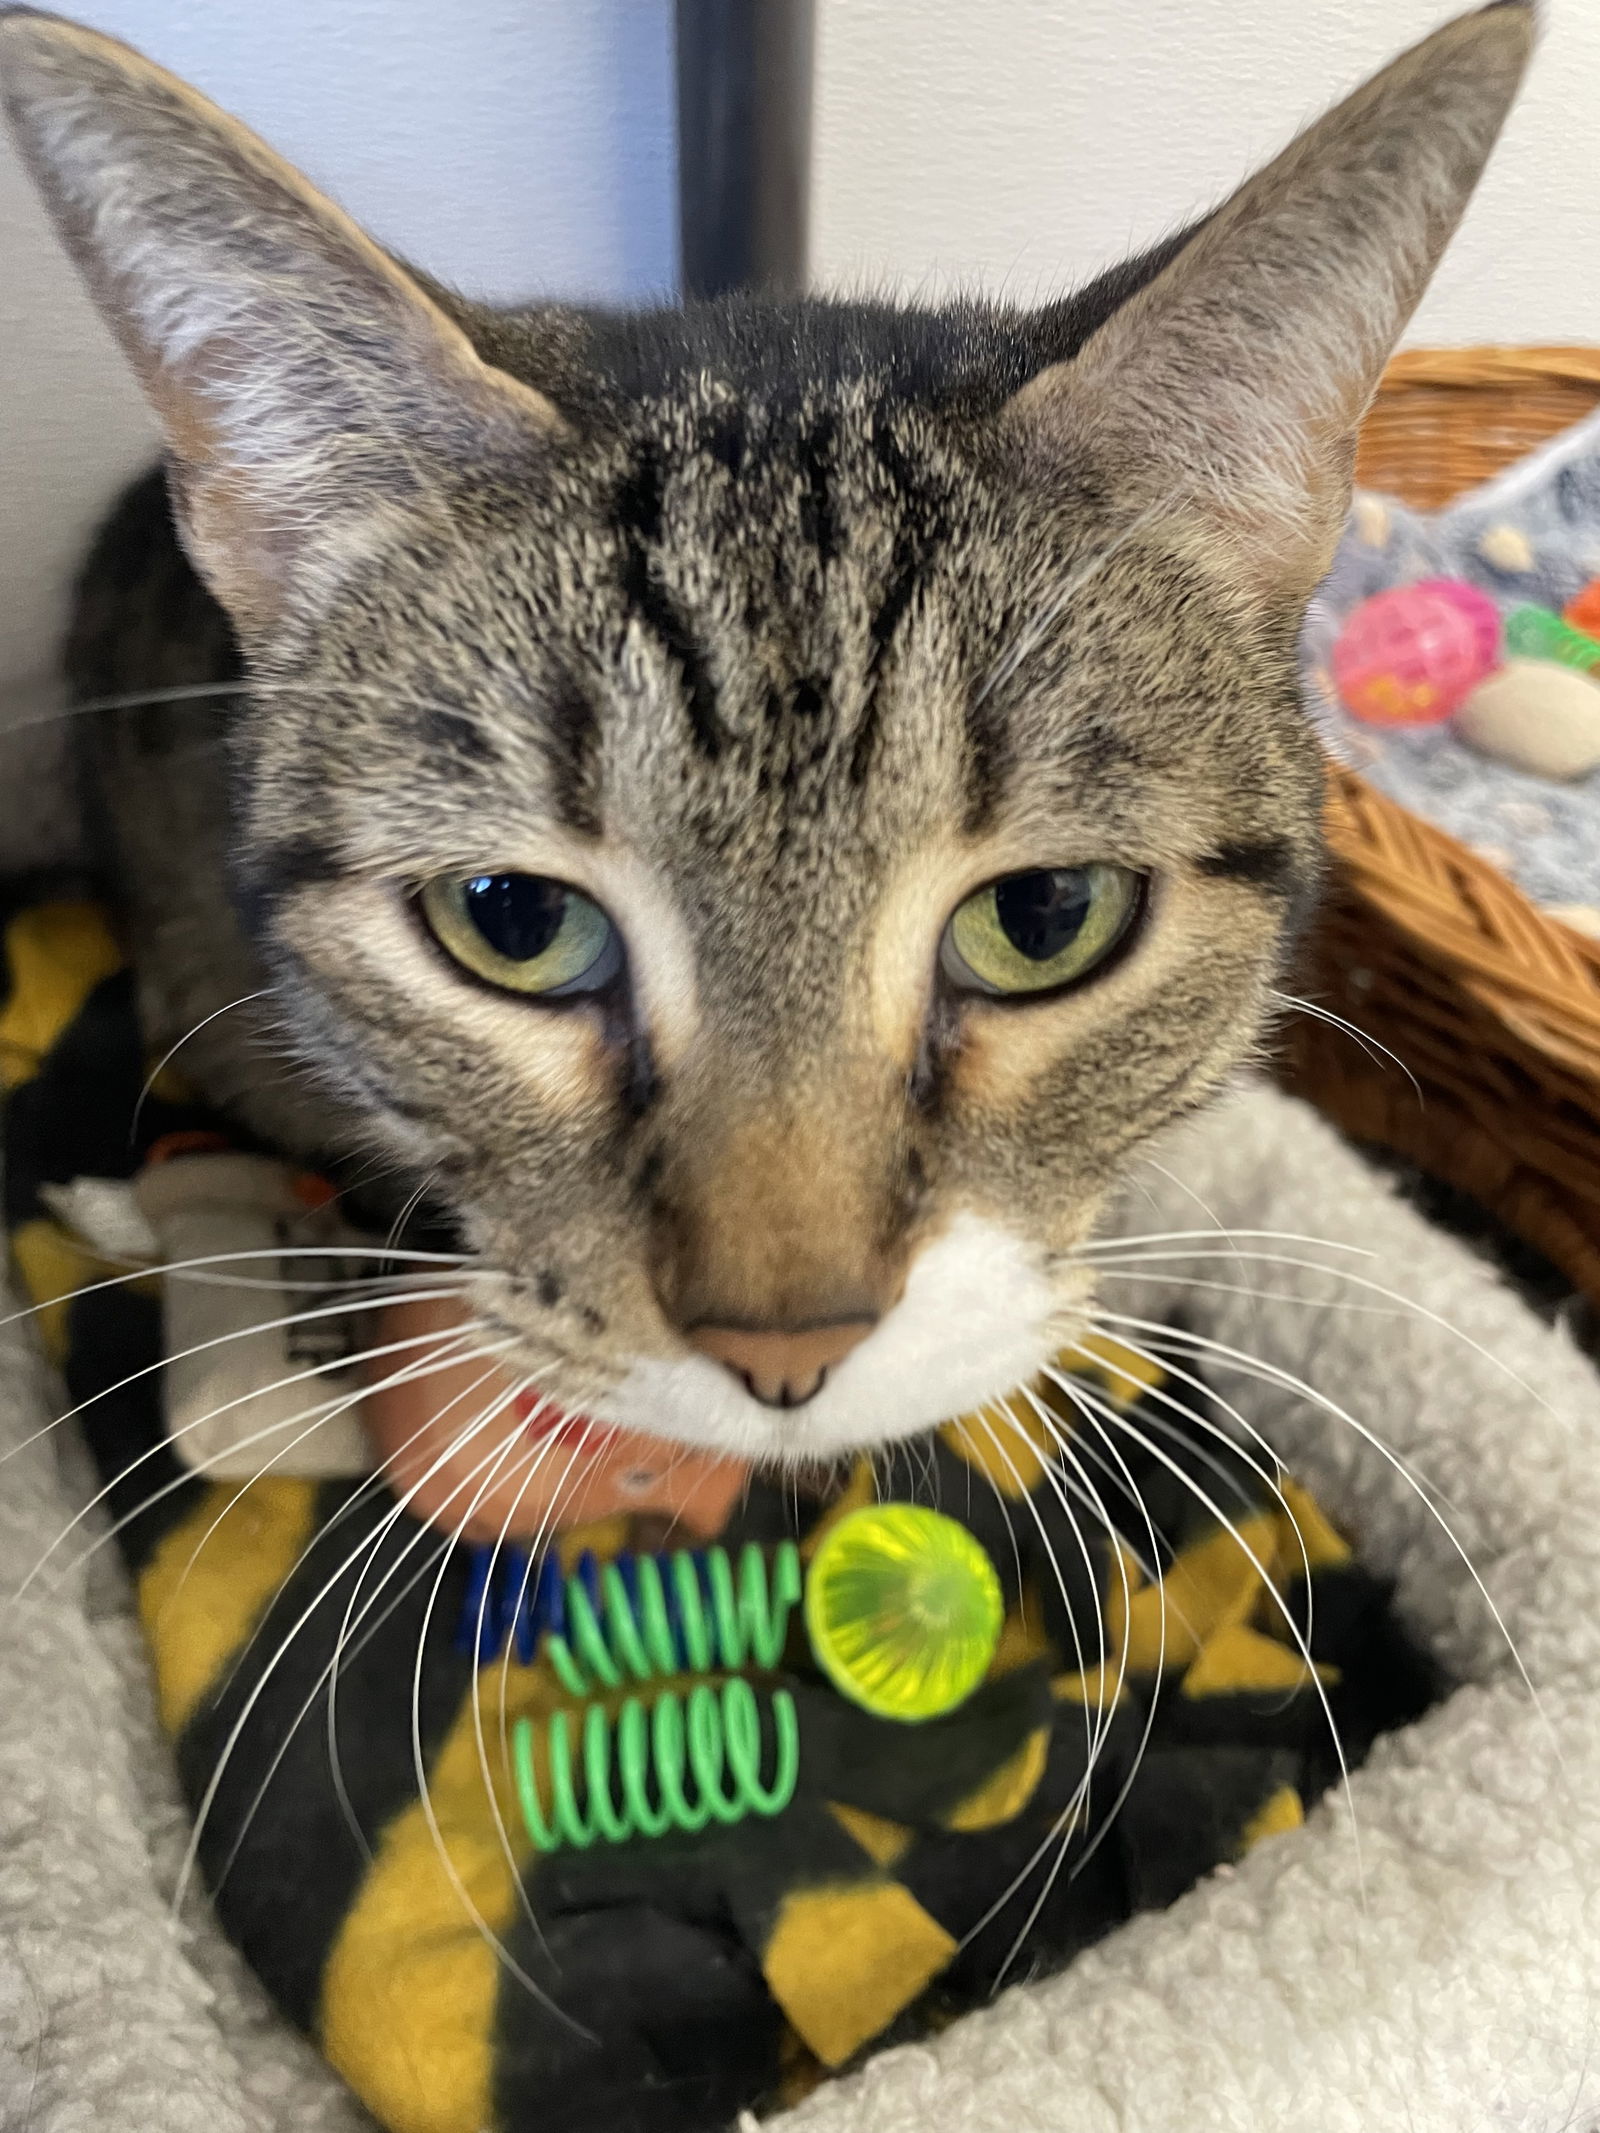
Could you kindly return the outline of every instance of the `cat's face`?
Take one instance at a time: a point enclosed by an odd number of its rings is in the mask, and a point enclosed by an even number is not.
[[[1085,1277],[1071,1259],[1105,1193],[1149,1134],[1212,1090],[1255,1040],[1290,920],[1315,874],[1320,775],[1294,690],[1291,616],[1269,629],[1149,527],[1037,491],[1000,426],[934,419],[857,380],[776,411],[707,383],[638,412],[598,447],[576,438],[537,496],[475,494],[456,528],[359,572],[241,735],[241,855],[262,934],[317,1055],[460,1216],[474,1246],[509,1278],[491,1296],[543,1383],[593,1413],[756,1454],[826,1452],[919,1428],[1024,1378],[1073,1331]],[[704,1328],[822,1328],[855,1321],[863,1335],[802,1405],[771,1405],[703,1348]],[[993,882],[1064,875],[1069,897],[1042,957],[1013,972],[951,921]],[[503,965],[492,945],[539,892],[513,885],[418,901],[421,884],[519,876],[571,885],[613,930],[551,910],[558,980],[580,956],[579,990],[530,995],[552,951]]]
[[[1317,876],[1318,764],[1293,685],[1295,628],[1342,518],[1354,424],[1492,142],[1528,46],[1526,8],[1467,17],[1395,64],[1053,350],[1047,320],[951,331],[949,365],[908,386],[879,325],[819,363],[769,318],[762,361],[680,330],[646,384],[609,375],[577,319],[500,323],[432,298],[240,129],[119,46],[33,17],[0,30],[19,137],[168,424],[189,550],[237,623],[262,689],[234,735],[242,902],[308,1058],[453,1211],[494,1277],[477,1300],[564,1405],[749,1456],[817,1456],[907,1433],[1008,1388],[1075,1331],[1086,1277],[1073,1252],[1150,1135],[1215,1089],[1257,1043],[1288,934]]]

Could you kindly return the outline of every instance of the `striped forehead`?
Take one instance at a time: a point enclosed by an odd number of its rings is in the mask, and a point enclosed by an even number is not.
[[[614,584],[623,622],[618,670],[582,718],[563,723],[562,748],[568,790],[635,792],[657,805],[663,783],[681,795],[684,812],[723,840],[736,816],[748,834],[765,818],[792,840],[819,816],[846,818],[875,812],[874,781],[890,768],[949,784],[951,754],[968,757],[958,809],[966,813],[988,782],[994,751],[962,708],[972,700],[952,619],[973,509],[959,464],[931,452],[888,411],[806,407],[783,420],[764,415],[753,438],[751,410],[723,405],[637,439],[609,492]],[[904,745],[906,726],[916,728],[914,759],[898,764]]]

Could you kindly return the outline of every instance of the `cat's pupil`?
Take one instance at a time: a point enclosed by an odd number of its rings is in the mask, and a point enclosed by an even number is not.
[[[514,963],[529,962],[544,954],[556,940],[564,920],[570,891],[557,881],[520,874],[478,875],[462,884],[463,906],[482,938],[497,954]]]
[[[1038,870],[1010,877],[995,886],[995,911],[1005,935],[1018,952],[1032,961],[1047,962],[1062,953],[1077,938],[1089,914],[1092,898],[1091,876],[1083,869]]]

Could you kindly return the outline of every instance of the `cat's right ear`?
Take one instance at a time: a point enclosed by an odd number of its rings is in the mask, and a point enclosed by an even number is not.
[[[562,435],[562,418],[540,395],[481,362],[460,328],[339,210],[247,130],[193,90],[114,39],[31,9],[0,9],[0,94],[20,149],[88,286],[136,370],[165,430],[181,526],[193,561],[248,641],[307,599],[316,600],[389,524],[428,517],[466,464],[537,456]]]

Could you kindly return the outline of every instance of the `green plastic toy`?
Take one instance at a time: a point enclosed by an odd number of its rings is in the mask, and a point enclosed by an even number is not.
[[[653,1836],[782,1812],[795,1794],[801,1755],[793,1695],[780,1686],[760,1698],[742,1669],[774,1672],[781,1662],[792,1611],[802,1598],[802,1575],[796,1546],[785,1541],[769,1563],[754,1544],[741,1553],[737,1576],[723,1549],[632,1559],[561,1580],[541,1643],[566,1691],[585,1700],[579,1712],[554,1714],[539,1739],[529,1719],[518,1720],[511,1739],[514,1779],[528,1835],[540,1851]],[[966,1526],[922,1506],[891,1503],[849,1512],[824,1535],[803,1583],[803,1616],[813,1658],[838,1692],[876,1716],[908,1723],[927,1721],[958,1707],[984,1679],[997,1647],[1005,1609],[999,1579],[985,1550]],[[635,1684],[661,1683],[648,1701],[632,1695],[609,1709],[604,1696]]]
[[[1514,608],[1505,621],[1504,644],[1508,656],[1537,659],[1558,663],[1588,673],[1600,666],[1600,641],[1575,627],[1553,611],[1531,603]]]
[[[912,1723],[938,1717],[961,1703],[981,1681],[994,1655],[1004,1615],[999,1579],[986,1552],[966,1526],[922,1506],[890,1503],[851,1512],[823,1536],[806,1578],[804,1612],[814,1658],[841,1693],[876,1715]]]

